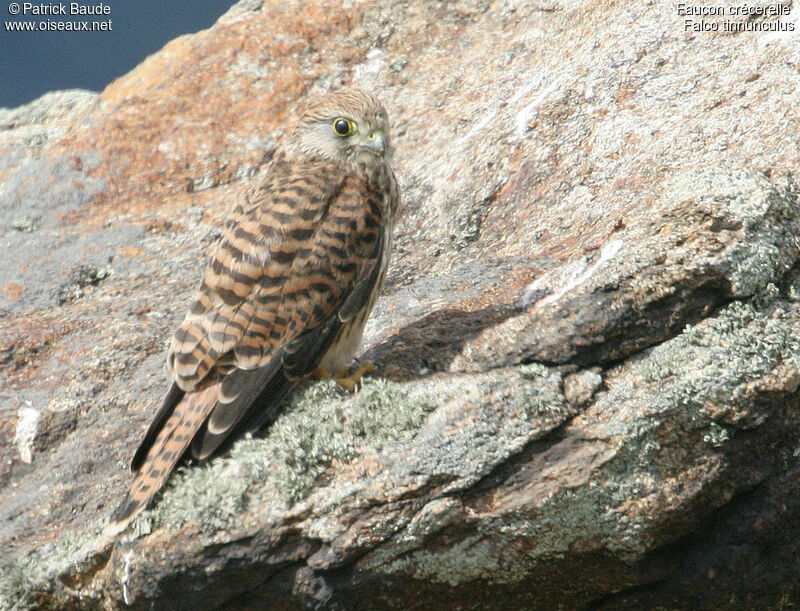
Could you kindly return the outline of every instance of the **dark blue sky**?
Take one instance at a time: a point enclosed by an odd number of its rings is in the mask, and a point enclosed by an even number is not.
[[[100,91],[115,78],[128,72],[149,55],[177,36],[209,27],[234,4],[234,0],[114,0],[105,2],[82,0],[74,4],[87,8],[103,4],[109,7],[111,14],[98,16],[69,15],[71,1],[29,2],[29,6],[63,6],[68,15],[34,15],[31,7],[23,16],[23,0],[15,2],[20,8],[19,15],[12,15],[14,0],[3,0],[0,4],[0,107],[13,107],[26,103],[51,90],[78,88]],[[92,28],[92,21],[100,22],[111,19],[111,31],[8,31],[14,21],[35,22],[36,27],[49,20],[43,27],[62,27],[58,23],[86,21]]]

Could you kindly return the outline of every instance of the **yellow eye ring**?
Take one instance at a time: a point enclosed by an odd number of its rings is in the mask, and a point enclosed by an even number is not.
[[[343,117],[339,117],[334,120],[332,124],[333,133],[340,137],[346,137],[351,136],[356,133],[357,129],[355,123]]]

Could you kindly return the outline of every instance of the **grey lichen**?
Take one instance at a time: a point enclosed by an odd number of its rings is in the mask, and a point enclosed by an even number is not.
[[[599,501],[598,496],[605,497],[609,492],[593,487],[584,487],[576,489],[566,489],[544,500],[535,516],[519,511],[493,518],[486,516],[474,522],[476,531],[448,547],[432,548],[422,545],[420,549],[405,549],[403,554],[390,554],[378,549],[368,565],[387,573],[410,572],[417,579],[455,586],[477,580],[498,584],[510,584],[529,577],[536,564],[545,558],[566,556],[574,542],[591,539],[599,532],[614,530],[613,516],[604,510],[605,505]]]
[[[530,363],[528,364],[520,365],[517,369],[521,377],[526,380],[537,380],[535,379],[549,376],[551,372],[549,368],[539,363]]]
[[[715,316],[687,328],[680,336],[653,349],[639,365],[639,373],[647,381],[663,380],[671,376],[677,376],[675,382],[665,387],[665,398],[678,401],[682,405],[700,406],[709,401],[723,402],[742,399],[741,386],[766,374],[784,360],[792,361],[797,366],[800,362],[800,338],[793,330],[794,316],[784,303],[776,300],[780,291],[770,284],[748,301],[732,303]]]
[[[730,438],[730,434],[727,429],[714,422],[709,425],[707,432],[703,436],[703,440],[707,443],[716,448],[722,447]]]
[[[800,339],[792,325],[796,322],[792,313],[783,302],[766,303],[771,297],[766,293],[761,293],[749,302],[734,302],[722,311],[720,315],[710,319],[704,324],[688,328],[684,336],[688,348],[697,347],[704,349],[697,354],[698,361],[702,363],[704,375],[692,381],[690,388],[695,403],[706,401],[726,402],[732,400],[738,403],[745,399],[742,386],[767,374],[784,361],[789,361],[796,367],[800,366]]]

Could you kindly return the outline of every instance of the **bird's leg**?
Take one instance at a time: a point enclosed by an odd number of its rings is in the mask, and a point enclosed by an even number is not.
[[[350,375],[349,368],[344,368],[333,374],[327,371],[324,367],[320,366],[315,369],[312,375],[318,380],[327,379],[333,379],[341,386],[351,392],[355,390],[356,385],[359,384],[363,376],[374,371],[374,364],[369,360],[362,364]]]

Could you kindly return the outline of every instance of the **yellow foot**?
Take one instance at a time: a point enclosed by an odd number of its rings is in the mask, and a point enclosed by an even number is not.
[[[335,374],[334,378],[339,385],[352,392],[355,390],[356,385],[360,383],[363,376],[370,373],[375,369],[374,365],[371,361],[367,361],[360,365],[351,375],[345,375],[349,372],[347,368],[343,369]]]
[[[339,371],[334,374],[330,374],[325,368],[320,366],[315,369],[313,373],[314,378],[319,380],[326,379],[333,379],[341,386],[351,392],[355,390],[356,385],[359,384],[363,376],[374,371],[374,364],[368,360],[360,366],[351,374],[349,374],[349,369],[345,368]]]

